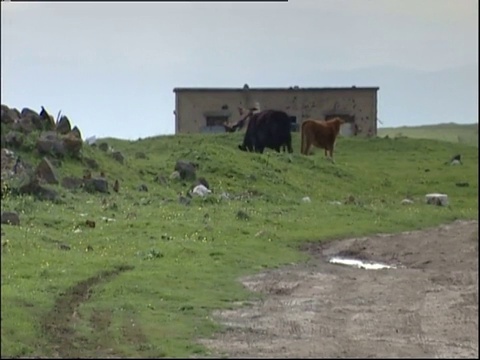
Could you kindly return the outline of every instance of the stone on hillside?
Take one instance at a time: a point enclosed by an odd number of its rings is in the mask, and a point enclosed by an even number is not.
[[[203,177],[200,177],[194,182],[194,186],[201,185],[205,186],[207,189],[211,189],[210,188],[208,181]]]
[[[426,203],[428,204],[440,206],[447,206],[448,204],[448,195],[444,194],[436,193],[430,193],[432,194],[427,194],[425,197]]]
[[[23,133],[28,134],[35,130],[36,128],[32,120],[32,117],[22,117],[19,122],[18,124],[19,125],[15,127]]]
[[[123,154],[119,151],[115,151],[112,153],[112,157],[117,161],[123,165],[124,163],[125,158],[124,158]]]
[[[12,124],[20,119],[18,112],[16,112],[12,109],[11,109],[7,106],[2,104],[1,107],[1,123],[6,124]]]
[[[191,199],[187,197],[183,196],[179,196],[179,203],[185,205],[189,205],[191,201]]]
[[[64,135],[68,133],[72,130],[70,121],[67,116],[63,115],[62,115],[56,125],[56,132],[57,132]]]
[[[35,196],[38,200],[42,200],[42,201],[46,200],[54,202],[58,202],[59,198],[58,194],[55,190],[41,186],[38,179],[34,176],[29,176],[26,182],[17,189],[16,188],[16,192],[20,194],[29,194]]]
[[[401,204],[405,205],[412,204],[415,202],[413,200],[406,198],[402,200],[401,203]]]
[[[450,164],[451,165],[460,165],[462,164],[460,160],[454,159],[456,160],[452,160]]]
[[[138,188],[138,191],[148,192],[148,188],[145,184],[141,184]]]
[[[5,145],[9,147],[16,148],[17,148],[21,147],[24,142],[24,136],[21,132],[12,130],[13,131],[9,131],[5,137]]]
[[[83,144],[83,141],[76,136],[76,135],[71,132],[63,136],[63,144],[65,149],[71,156],[76,158],[80,158],[80,152],[82,148]]]
[[[6,211],[1,213],[1,224],[6,224],[10,225],[19,226],[20,224],[20,220],[19,216],[17,212],[6,212]]]
[[[310,197],[306,196],[302,198],[302,202],[306,203],[310,203],[311,201]]]
[[[457,182],[455,185],[458,187],[469,187],[469,183],[467,182]]]
[[[97,161],[94,159],[86,157],[85,157],[82,159],[84,164],[90,168],[94,170],[98,170],[99,166]]]
[[[174,170],[178,171],[182,180],[195,180],[196,178],[196,167],[193,163],[185,161],[179,160],[178,160],[175,166]]]
[[[91,192],[91,193],[95,192],[108,193],[108,183],[106,179],[102,178],[93,178],[89,179],[85,179],[84,182],[84,188],[87,192]]]
[[[83,179],[71,176],[67,176],[61,179],[61,186],[67,189],[72,190],[80,188],[83,184]]]
[[[52,115],[51,115],[47,112],[43,106],[42,105],[41,110],[39,115],[42,120],[42,126],[41,130],[44,130],[51,131],[55,130],[55,121]]]
[[[54,131],[45,131],[41,133],[39,138],[37,139],[36,148],[40,155],[51,155],[63,157],[67,153],[63,142],[57,135]]]
[[[43,130],[44,128],[44,119],[36,112],[35,111],[28,108],[23,108],[25,109],[22,109],[20,122],[22,127],[23,132],[29,132],[35,130]]]
[[[37,167],[35,173],[38,178],[45,181],[46,183],[51,184],[58,184],[59,182],[56,175],[54,167],[51,163],[47,158],[43,158],[39,165]]]
[[[204,197],[211,193],[211,190],[210,190],[205,186],[202,184],[195,186],[192,191],[192,194],[197,195],[201,197]]]
[[[109,149],[109,145],[105,142],[103,142],[98,145],[99,149],[105,152],[107,152]]]
[[[71,134],[78,138],[78,139],[82,139],[81,133],[78,127],[76,126],[75,125],[71,131]]]

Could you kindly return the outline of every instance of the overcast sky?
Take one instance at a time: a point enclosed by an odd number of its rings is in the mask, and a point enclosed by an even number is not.
[[[247,83],[251,86],[338,86],[334,83],[323,83],[310,74],[332,71],[389,66],[410,69],[433,71],[478,63],[478,0],[291,0],[287,3],[160,3],[112,3],[51,3],[1,2],[1,102],[11,107],[29,107],[39,111],[42,105],[55,116],[60,109],[78,126],[84,136],[109,136],[128,139],[174,133],[174,87],[210,87],[217,86],[240,87]],[[376,84],[355,84],[359,86],[376,86]]]

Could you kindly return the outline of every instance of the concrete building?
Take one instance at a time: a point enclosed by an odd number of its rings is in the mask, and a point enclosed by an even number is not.
[[[335,116],[343,117],[347,122],[341,129],[342,136],[369,136],[377,134],[377,93],[380,87],[355,87],[321,88],[301,88],[297,87],[283,88],[249,88],[247,84],[242,88],[175,88],[175,133],[225,132],[223,125],[225,121],[233,123],[241,118],[238,107],[249,108],[260,106],[261,110],[271,109],[282,110],[291,116],[293,129],[297,128],[305,120],[310,118],[327,120]]]

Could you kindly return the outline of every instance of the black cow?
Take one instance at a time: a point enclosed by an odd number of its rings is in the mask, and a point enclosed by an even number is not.
[[[277,110],[266,110],[253,114],[252,114],[244,137],[243,144],[238,146],[241,151],[254,151],[262,154],[265,148],[271,148],[280,153],[280,147],[282,147],[285,152],[285,145],[287,148],[289,153],[293,153],[291,134],[291,121],[289,117],[285,112]]]

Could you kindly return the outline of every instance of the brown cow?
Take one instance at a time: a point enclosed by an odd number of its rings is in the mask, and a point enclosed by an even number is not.
[[[325,156],[327,156],[327,151],[330,155],[330,158],[333,162],[333,151],[336,139],[340,129],[340,127],[345,121],[337,116],[336,118],[326,121],[309,119],[304,121],[301,126],[301,153],[305,155],[309,155],[312,146],[325,149]]]

